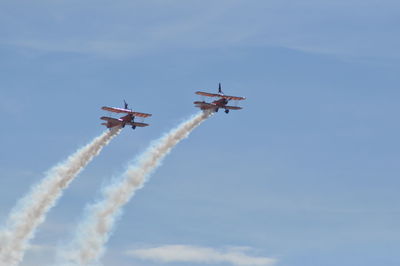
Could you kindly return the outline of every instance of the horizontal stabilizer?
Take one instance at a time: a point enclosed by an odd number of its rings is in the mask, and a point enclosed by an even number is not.
[[[104,117],[99,118],[106,121],[114,122],[118,122],[117,123],[122,121],[119,120],[111,117],[107,117],[103,116]]]
[[[215,105],[210,103],[198,101],[195,101],[194,104],[199,106],[203,106],[216,107]]]
[[[197,101],[194,102],[194,103],[196,106],[197,107],[203,110],[214,109],[218,107],[214,105],[209,103]]]

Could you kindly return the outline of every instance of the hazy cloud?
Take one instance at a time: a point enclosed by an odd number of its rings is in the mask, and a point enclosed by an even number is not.
[[[252,256],[245,253],[250,248],[231,248],[220,250],[205,247],[201,247],[182,245],[165,245],[160,247],[137,249],[126,251],[126,254],[144,260],[150,260],[165,263],[173,262],[200,263],[204,264],[227,263],[234,265],[259,266],[274,266],[277,260],[273,258]]]
[[[47,245],[31,244],[28,246],[28,250],[31,252],[40,253],[50,251],[54,252],[55,248],[54,246]]]
[[[135,4],[125,1],[109,6],[99,6],[93,10],[91,2],[67,2],[53,3],[48,7],[49,3],[43,1],[31,6],[36,12],[24,13],[26,7],[22,6],[10,8],[10,12],[0,12],[0,22],[8,27],[0,27],[0,43],[15,45],[38,50],[75,52],[113,57],[150,53],[168,48],[190,48],[242,46],[276,46],[316,53],[357,56],[400,56],[397,48],[400,42],[397,32],[396,11],[400,6],[396,1],[388,0],[319,1],[305,0],[295,2],[287,0],[262,2],[261,1],[206,1],[199,4],[194,3],[151,1],[141,4]],[[45,4],[46,9],[40,7]]]

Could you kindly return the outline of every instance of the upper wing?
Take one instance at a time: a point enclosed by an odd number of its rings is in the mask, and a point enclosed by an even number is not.
[[[151,116],[153,115],[151,114],[136,112],[132,112],[131,110],[130,114],[134,115],[132,116],[143,117],[145,118]]]
[[[132,111],[127,109],[112,107],[103,106],[101,109],[112,112],[119,113],[132,113]]]
[[[209,97],[217,97],[224,98],[230,100],[243,100],[247,99],[245,97],[233,96],[224,95],[220,94],[210,93],[199,91],[197,91],[196,94]]]
[[[147,117],[151,116],[151,114],[136,112],[135,112],[131,110],[120,108],[111,107],[103,106],[101,109],[108,111],[114,112],[117,113],[123,113],[132,114],[133,116],[144,117],[144,118]]]
[[[218,97],[224,98],[230,100],[244,100],[246,99],[245,97],[233,96],[221,95]]]
[[[221,95],[218,94],[210,93],[199,91],[198,91],[194,93],[196,93],[196,94],[209,97],[217,97]]]

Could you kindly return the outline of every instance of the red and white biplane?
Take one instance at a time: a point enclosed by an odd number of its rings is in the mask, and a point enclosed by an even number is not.
[[[123,128],[126,125],[131,125],[133,130],[137,127],[145,127],[150,125],[148,124],[134,121],[135,117],[139,117],[144,118],[149,117],[152,115],[151,114],[136,112],[132,111],[132,109],[128,109],[128,105],[124,100],[124,108],[109,107],[105,106],[100,109],[116,113],[125,113],[126,115],[121,117],[117,119],[117,118],[108,117],[104,116],[99,119],[101,119],[106,121],[106,123],[102,123],[102,125],[104,125],[108,128],[110,129],[114,127],[119,126]]]
[[[220,108],[225,109],[225,113],[229,113],[229,110],[238,110],[242,109],[242,107],[234,106],[229,106],[227,105],[230,100],[241,101],[239,100],[243,100],[247,99],[245,97],[231,96],[225,95],[222,91],[221,87],[221,83],[219,83],[218,93],[210,93],[199,91],[196,92],[196,94],[203,96],[211,97],[215,97],[220,98],[210,103],[208,103],[204,101],[196,101],[194,102],[195,106],[201,109],[202,110],[212,110],[216,112],[220,109]]]

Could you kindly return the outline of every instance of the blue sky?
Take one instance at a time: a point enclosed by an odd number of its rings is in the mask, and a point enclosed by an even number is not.
[[[242,110],[228,114],[219,113],[198,128],[171,153],[145,186],[126,207],[103,260],[104,265],[200,265],[194,262],[158,262],[129,255],[135,250],[177,245],[208,248],[221,253],[237,250],[254,257],[275,258],[278,266],[327,265],[399,265],[400,218],[398,204],[400,197],[397,191],[400,153],[398,116],[399,112],[399,3],[395,1],[320,1],[100,1],[6,1],[0,1],[0,112],[3,124],[0,134],[0,152],[1,188],[0,214],[3,221],[17,199],[24,195],[31,185],[39,181],[47,170],[103,131],[98,118],[104,114],[99,108],[104,105],[119,106],[125,98],[135,110],[152,113],[150,127],[133,131],[127,128],[86,168],[71,186],[40,228],[22,265],[51,265],[54,258],[52,246],[64,243],[72,237],[75,225],[83,214],[83,206],[99,197],[98,189],[112,177],[122,173],[126,165],[153,140],[195,112],[192,102],[199,98],[193,93],[201,88],[212,92],[221,81],[225,93],[247,97]],[[232,265],[227,262],[215,261],[212,265]]]

